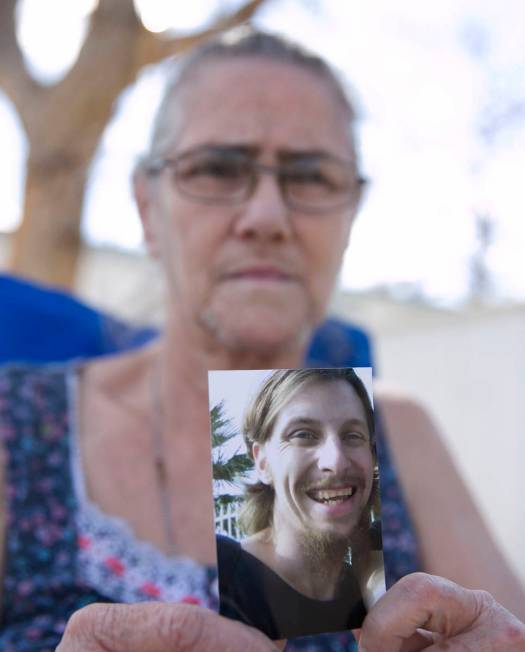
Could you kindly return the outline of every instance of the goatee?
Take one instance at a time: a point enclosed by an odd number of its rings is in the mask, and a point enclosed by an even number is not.
[[[313,569],[320,570],[324,568],[330,568],[336,565],[343,564],[348,555],[351,545],[351,538],[348,536],[337,536],[332,533],[322,531],[315,529],[311,529],[303,533],[301,540],[301,544],[304,551],[307,564]]]

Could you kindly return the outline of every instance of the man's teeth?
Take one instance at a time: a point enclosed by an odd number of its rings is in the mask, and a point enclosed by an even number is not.
[[[355,491],[355,487],[347,487],[349,488],[315,490],[310,493],[311,497],[318,502],[329,503],[333,503],[342,502],[352,496]]]

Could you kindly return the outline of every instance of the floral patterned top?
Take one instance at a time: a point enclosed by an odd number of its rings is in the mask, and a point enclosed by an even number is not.
[[[148,543],[139,541],[125,522],[104,513],[87,498],[82,475],[75,430],[75,365],[49,366],[35,368],[11,366],[0,369],[0,438],[6,454],[7,534],[0,649],[4,652],[50,652],[57,646],[69,617],[76,610],[94,601],[125,602],[160,600],[198,604],[216,609],[218,604],[216,569],[203,567],[188,558],[167,557]],[[376,428],[381,480],[383,543],[388,587],[404,574],[420,569],[415,538],[382,432],[376,409]],[[357,649],[350,632],[297,639],[288,643],[287,650],[339,652]]]

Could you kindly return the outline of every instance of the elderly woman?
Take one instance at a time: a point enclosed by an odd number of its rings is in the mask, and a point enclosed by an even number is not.
[[[353,369],[299,369],[274,372],[265,382],[246,413],[243,430],[247,448],[254,460],[258,481],[247,487],[240,519],[241,529],[249,535],[239,543],[227,537],[219,536],[218,554],[221,613],[256,627],[275,640],[301,635],[359,628],[366,614],[356,567],[356,557],[370,551],[371,508],[374,503],[375,465],[373,410],[366,388]],[[352,549],[352,565],[348,565],[348,552]]]
[[[186,625],[173,649],[200,649],[194,637],[215,630],[215,649],[234,649],[234,643],[250,650],[252,633],[194,605],[216,605],[215,544],[209,471],[210,453],[206,373],[208,369],[247,368],[289,368],[301,365],[312,330],[323,318],[361,196],[361,186],[352,128],[353,110],[334,75],[321,60],[273,36],[251,33],[237,40],[227,39],[203,47],[184,61],[160,108],[150,150],[135,175],[135,191],[149,249],[165,269],[170,300],[164,337],[142,350],[80,366],[27,371],[12,368],[1,372],[0,428],[5,450],[6,523],[2,650],[53,649],[71,613],[92,601],[140,602],[147,600],[193,603],[176,611]],[[384,541],[389,583],[417,568],[449,577],[469,587],[488,589],[507,607],[523,617],[524,595],[491,540],[425,413],[408,402],[387,398],[380,403],[386,429],[378,428],[384,483]],[[81,610],[64,642],[65,649],[161,649],[154,636],[170,631],[163,608]],[[400,597],[408,593],[400,589],[395,600],[406,633],[416,622]],[[339,649],[348,639],[329,638],[315,643],[315,649]],[[437,580],[437,594],[426,591],[431,611],[447,592]],[[371,623],[386,623],[391,603],[391,597]],[[158,616],[156,635],[146,630]],[[472,616],[472,603],[467,597],[466,612]],[[405,491],[408,510],[400,497]]]

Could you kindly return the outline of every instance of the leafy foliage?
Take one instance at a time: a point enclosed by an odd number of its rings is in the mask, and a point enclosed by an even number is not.
[[[253,467],[253,462],[245,453],[241,452],[237,449],[232,455],[227,456],[222,448],[235,437],[239,434],[232,424],[231,420],[226,417],[224,413],[224,402],[222,401],[213,407],[210,413],[211,427],[211,434],[213,457],[213,477],[215,481],[221,481],[234,484],[242,480]]]
[[[218,520],[216,525],[220,531],[231,536],[237,537],[239,533],[235,514],[236,506],[241,502],[241,498],[236,491],[229,493],[224,491],[224,483],[231,485],[233,491],[235,486],[241,484],[253,467],[253,463],[249,456],[241,451],[240,447],[235,448],[235,443],[234,439],[239,437],[239,433],[225,414],[223,400],[210,410],[213,475],[213,484],[216,489],[214,501],[215,505],[215,515]],[[229,510],[233,510],[233,514],[228,514]]]
[[[223,401],[213,407],[210,412],[211,429],[213,477],[215,488],[223,489],[225,482],[233,487],[242,483],[248,474],[253,468],[253,462],[248,455],[235,446],[234,440],[239,434],[232,422],[225,414],[224,402]],[[214,500],[215,505],[216,517],[222,519],[217,525],[221,531],[237,537],[238,531],[235,517],[229,516],[225,517],[223,509],[229,506],[235,510],[235,504],[240,504],[241,498],[236,492],[230,493],[222,491],[217,491]]]

